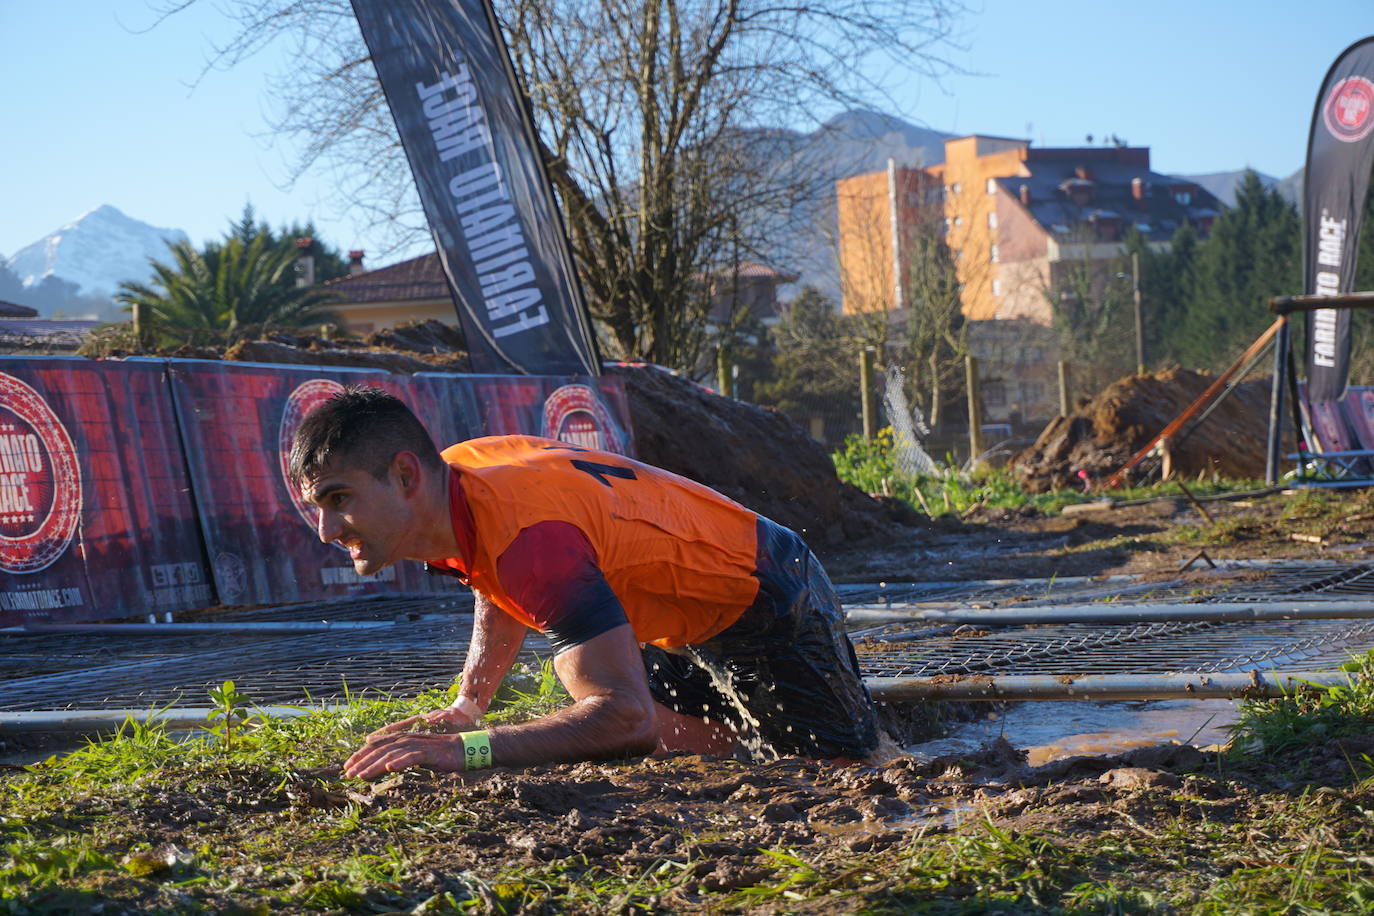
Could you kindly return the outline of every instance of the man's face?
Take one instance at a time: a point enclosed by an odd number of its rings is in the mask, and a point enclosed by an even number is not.
[[[339,469],[328,465],[321,474],[302,487],[303,497],[319,509],[317,533],[324,543],[336,542],[346,548],[359,575],[371,575],[405,557],[405,534],[410,528],[411,505],[405,497],[405,489],[393,466],[385,478],[380,480],[361,469]]]

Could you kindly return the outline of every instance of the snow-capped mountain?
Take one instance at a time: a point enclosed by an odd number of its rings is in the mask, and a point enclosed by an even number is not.
[[[109,204],[99,206],[12,255],[4,263],[27,286],[34,286],[50,275],[80,285],[82,295],[113,293],[124,280],[144,281],[150,276],[149,257],[168,261],[168,243],[188,239],[181,230],[156,227],[132,218]]]

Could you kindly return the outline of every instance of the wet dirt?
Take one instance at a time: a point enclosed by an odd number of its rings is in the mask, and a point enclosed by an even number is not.
[[[1269,560],[1360,563],[1374,557],[1374,493],[1369,490],[1327,491],[1275,491],[1264,495],[1205,502],[1210,522],[1186,498],[1165,496],[1143,504],[1117,506],[1076,515],[1044,514],[1034,511],[979,508],[962,519],[944,515],[919,532],[831,552],[824,558],[827,571],[838,582],[966,581],[970,580],[1125,575],[1175,579],[1181,574],[1206,576],[1215,562]]]
[[[449,889],[470,892],[474,875],[489,885],[566,866],[584,874],[606,873],[630,880],[652,873],[677,876],[659,897],[640,903],[642,912],[719,912],[721,894],[777,877],[777,850],[786,850],[820,866],[988,822],[1003,828],[1057,834],[1083,844],[1125,830],[1175,830],[1187,820],[1241,819],[1268,805],[1276,792],[1296,797],[1316,783],[1347,784],[1356,778],[1349,761],[1374,749],[1374,735],[1305,750],[1302,771],[1261,761],[1246,769],[1184,745],[1151,746],[1111,755],[1069,756],[1035,767],[1023,752],[1000,738],[955,754],[902,758],[881,766],[838,766],[789,757],[765,764],[691,755],[451,774],[410,770],[367,785],[341,778],[335,767],[281,774],[243,767],[200,779],[146,780],[119,800],[75,799],[52,823],[98,823],[112,854],[129,849],[151,849],[150,868],[197,849],[247,849],[261,843],[270,858],[233,867],[233,882],[203,902],[232,909],[238,895],[271,892],[280,865],[300,870],[405,846],[407,878],[383,885],[385,894],[420,898]],[[494,904],[484,911],[513,911]]]
[[[1231,737],[1226,727],[1236,722],[1240,703],[1229,700],[1112,702],[1054,701],[1013,704],[979,704],[971,720],[953,724],[942,738],[908,745],[906,751],[923,758],[970,752],[986,743],[1001,738],[1026,752],[1028,765],[1035,766],[1072,756],[1121,754],[1136,748],[1160,744],[1185,743],[1200,747],[1224,745]]]
[[[1078,486],[1081,472],[1094,482],[1105,480],[1191,406],[1215,381],[1215,376],[1173,368],[1149,374],[1128,376],[1118,380],[1091,399],[1083,399],[1074,411],[1049,423],[1033,445],[1012,460],[1011,465],[1032,492]],[[1217,402],[1204,421],[1186,423],[1168,443],[1172,470],[1190,479],[1200,473],[1215,473],[1234,478],[1263,478],[1270,380],[1262,378],[1238,384]],[[1292,451],[1291,441],[1284,452]]]

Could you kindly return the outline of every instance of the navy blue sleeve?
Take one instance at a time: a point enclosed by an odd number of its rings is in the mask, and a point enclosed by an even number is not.
[[[556,655],[628,622],[624,609],[598,565],[595,549],[580,528],[568,522],[547,521],[523,529],[497,560],[497,574],[503,590],[547,636]]]

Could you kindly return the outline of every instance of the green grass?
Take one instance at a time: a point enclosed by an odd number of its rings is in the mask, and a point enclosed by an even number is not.
[[[1312,684],[1283,698],[1251,701],[1243,704],[1239,719],[1231,727],[1234,752],[1241,755],[1260,754],[1283,755],[1333,739],[1370,734],[1374,729],[1374,652],[1353,659],[1343,667],[1351,677],[1348,684],[1330,686]]]
[[[708,850],[743,827],[727,805],[709,825],[690,830],[664,826],[679,842],[659,857],[616,871],[574,852],[545,862],[507,857],[468,870],[452,867],[452,840],[472,831],[503,832],[498,807],[475,808],[455,783],[443,792],[410,792],[375,800],[342,797],[362,784],[337,777],[337,765],[368,731],[397,718],[447,702],[452,689],[404,699],[354,697],[344,708],[290,719],[245,719],[229,743],[210,721],[200,737],[179,740],[157,724],[128,723],[114,736],[0,779],[0,913],[270,913],[538,913],[679,912],[1009,914],[1195,914],[1199,916],[1367,912],[1374,908],[1374,811],[1369,760],[1350,760],[1340,780],[1282,787],[1303,777],[1302,764],[1339,736],[1368,734],[1374,727],[1374,660],[1353,660],[1351,685],[1245,704],[1232,750],[1170,791],[1103,802],[1044,803],[1015,817],[995,817],[979,809],[953,825],[916,820],[894,845],[860,851],[830,840],[746,850],[755,864],[744,881],[714,891],[702,881],[716,863]],[[542,714],[567,702],[548,665],[514,676],[500,693],[492,717],[511,722]],[[199,829],[168,833],[168,811],[203,807],[214,815]],[[299,803],[311,791],[338,793],[337,805]],[[646,800],[646,810],[672,810],[667,798]],[[251,714],[251,697],[235,703]]]
[[[848,437],[841,449],[832,455],[838,477],[868,493],[885,495],[899,500],[914,510],[933,516],[950,513],[960,515],[975,507],[1017,509],[1032,507],[1044,514],[1055,514],[1067,505],[1109,498],[1120,502],[1161,497],[1180,497],[1184,494],[1177,484],[1166,482],[1102,492],[1086,492],[1076,489],[1031,493],[1026,491],[1017,476],[1005,468],[982,466],[972,471],[963,471],[947,458],[937,474],[913,475],[903,472],[897,465],[892,427],[884,427],[871,441],[857,434]],[[1259,481],[1216,478],[1188,484],[1188,489],[1196,496],[1253,490],[1263,486]]]

